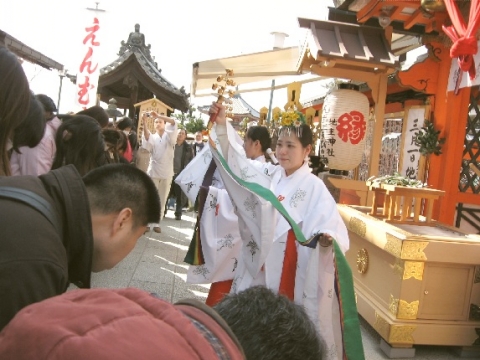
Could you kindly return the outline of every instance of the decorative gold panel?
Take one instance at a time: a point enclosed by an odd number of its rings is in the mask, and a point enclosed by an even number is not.
[[[386,233],[386,239],[387,241],[383,249],[393,255],[397,257],[400,257],[402,252],[402,240],[388,233]]]
[[[398,258],[395,258],[395,263],[393,266],[393,270],[394,274],[399,276],[401,278],[403,277],[404,271],[404,261]]]
[[[413,320],[417,318],[418,309],[419,305],[419,300],[409,303],[403,300],[399,300],[397,318],[400,319],[404,319]]]
[[[390,332],[390,326],[387,321],[383,318],[376,312],[375,313],[375,319],[374,328],[380,336],[386,340],[390,339],[389,338]]]
[[[416,330],[417,326],[397,325],[392,325],[390,328],[390,335],[388,341],[391,345],[396,343],[401,344],[414,344],[413,332]]]
[[[412,278],[412,277],[418,280],[423,280],[423,275],[425,263],[423,262],[405,261],[404,266],[403,280],[406,280]]]
[[[365,238],[366,233],[366,229],[367,227],[365,222],[355,217],[351,217],[349,222],[348,225],[348,229],[363,238]]]
[[[395,298],[391,293],[390,297],[389,310],[392,314],[392,315],[396,317],[397,315],[398,310],[399,300],[398,298]]]
[[[478,267],[475,267],[475,270],[474,283],[480,283],[480,266],[476,266]]]
[[[424,252],[425,248],[428,246],[428,242],[424,241],[404,241],[403,244],[401,252],[401,258],[403,259],[414,260],[422,260],[426,262],[427,258]]]
[[[366,249],[362,248],[363,249],[358,250],[357,254],[356,263],[357,269],[359,273],[364,274],[368,269],[369,262],[369,258],[368,253]]]

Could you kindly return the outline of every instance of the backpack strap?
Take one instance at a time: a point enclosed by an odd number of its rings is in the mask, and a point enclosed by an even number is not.
[[[19,188],[3,186],[0,186],[0,198],[10,199],[18,201],[28,205],[33,208],[40,212],[54,227],[61,235],[62,232],[57,217],[54,212],[50,203],[43,198],[37,194],[31,191]]]

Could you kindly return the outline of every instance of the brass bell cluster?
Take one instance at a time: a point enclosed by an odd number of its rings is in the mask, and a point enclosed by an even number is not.
[[[235,90],[232,88],[236,85],[235,81],[231,78],[235,75],[232,69],[226,69],[225,75],[219,75],[216,80],[217,82],[212,85],[212,90],[216,90],[219,96],[218,95],[217,103],[225,103],[230,105],[234,104],[231,99],[235,94]],[[228,105],[225,110],[227,111],[226,116],[232,118],[233,116],[232,112],[234,107]],[[227,94],[230,98],[224,98]]]

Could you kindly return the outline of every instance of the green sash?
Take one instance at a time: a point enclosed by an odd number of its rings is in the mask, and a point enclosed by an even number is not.
[[[361,360],[365,359],[355,298],[352,271],[343,253],[334,239],[333,245],[335,260],[335,280],[341,315],[341,321],[343,341],[344,359],[353,360]],[[264,199],[270,202],[290,224],[298,242],[303,245],[309,246],[316,245],[310,243],[313,239],[307,240],[301,230],[272,191],[256,183],[249,182],[245,181],[234,174],[225,160],[215,147],[211,151],[216,153],[220,162],[223,167],[240,185]]]

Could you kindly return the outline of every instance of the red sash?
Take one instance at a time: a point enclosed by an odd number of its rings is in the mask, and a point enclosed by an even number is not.
[[[279,289],[279,293],[286,296],[293,301],[294,297],[295,281],[297,265],[297,258],[296,239],[292,230],[288,231],[286,248],[281,277]],[[230,292],[233,280],[224,281],[212,283],[206,302],[206,305],[213,306],[222,300],[224,296]]]

